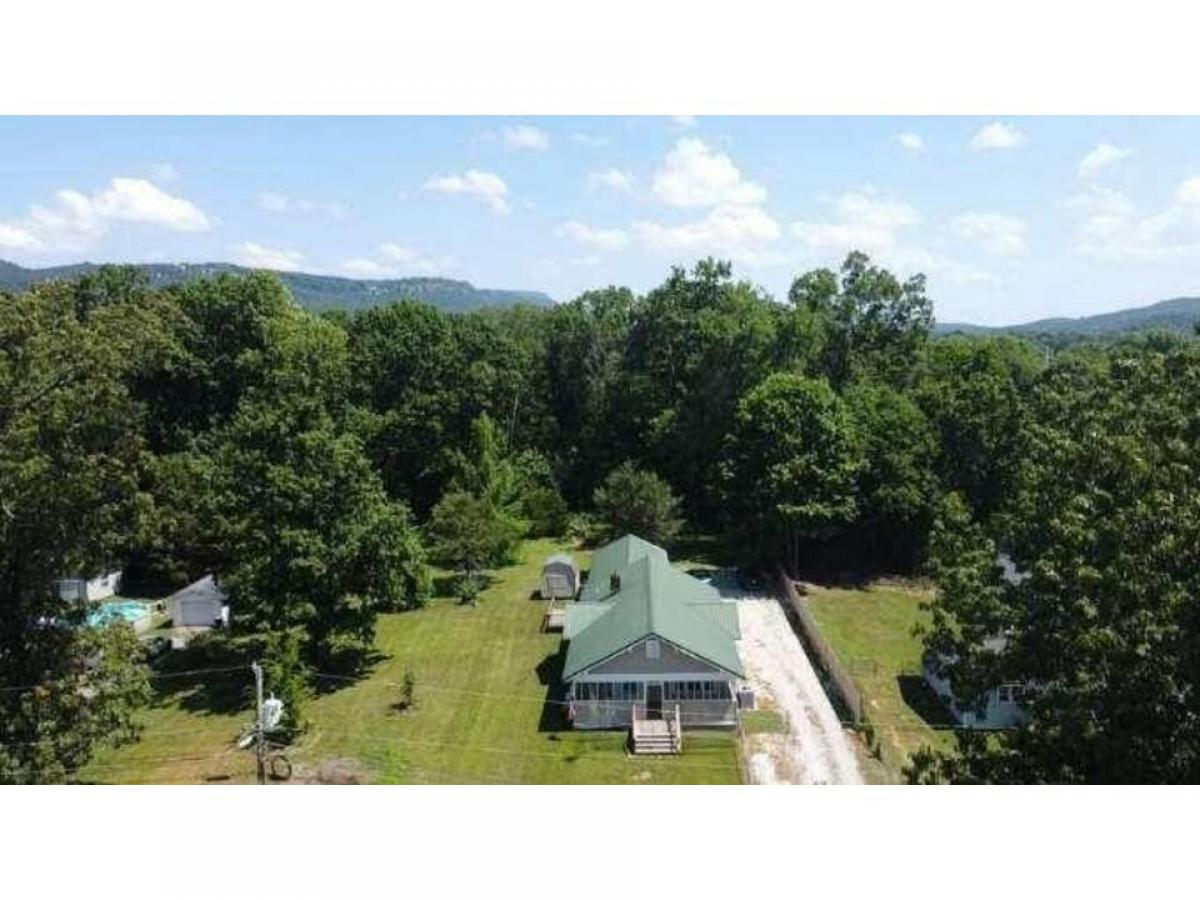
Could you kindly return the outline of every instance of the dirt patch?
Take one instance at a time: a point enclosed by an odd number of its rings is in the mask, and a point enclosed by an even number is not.
[[[778,602],[772,598],[739,600],[739,618],[742,635],[739,650],[757,697],[762,697],[787,720],[787,734],[753,734],[745,736],[745,749],[752,781],[763,784],[861,784],[863,780],[854,752],[815,671]]]
[[[347,758],[331,758],[320,762],[314,766],[297,766],[289,782],[303,784],[320,784],[339,785],[364,784],[369,782],[368,775],[357,761]]]

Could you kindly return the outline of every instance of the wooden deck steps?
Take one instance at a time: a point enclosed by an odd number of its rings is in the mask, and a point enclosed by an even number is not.
[[[631,722],[631,742],[633,754],[677,754],[682,752],[682,733],[677,706],[673,714],[665,714],[664,718],[645,718],[645,712],[635,705]]]

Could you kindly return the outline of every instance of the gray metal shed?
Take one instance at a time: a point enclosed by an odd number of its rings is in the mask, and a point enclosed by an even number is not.
[[[572,556],[568,554],[557,554],[547,558],[543,564],[540,594],[545,599],[570,599],[575,597],[579,586],[579,570]]]

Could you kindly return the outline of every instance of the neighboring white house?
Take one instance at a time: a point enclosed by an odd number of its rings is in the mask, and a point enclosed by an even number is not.
[[[572,556],[568,554],[557,554],[547,558],[543,564],[540,594],[543,599],[573,599],[578,591],[579,583],[579,570]]]
[[[965,729],[996,730],[1017,727],[1027,718],[1022,702],[1030,689],[1029,685],[1003,684],[993,688],[986,693],[978,706],[960,701],[956,696],[949,680],[937,673],[934,659],[927,655],[923,662],[923,678],[939,697],[959,727]],[[1003,579],[1010,584],[1017,585],[1029,577],[1027,573],[1021,572],[1007,554],[999,554],[996,559]],[[1001,634],[984,640],[984,648],[995,653],[1003,652],[1007,644],[1007,638]],[[943,663],[952,661],[943,658]]]
[[[210,628],[219,623],[227,623],[228,617],[227,596],[219,587],[214,576],[210,574],[189,585],[167,598],[166,605],[174,628]]]
[[[1026,714],[1021,704],[1028,689],[1021,684],[1003,684],[990,690],[986,693],[982,707],[978,709],[971,705],[961,703],[955,695],[948,679],[941,677],[936,673],[931,660],[926,659],[923,669],[924,680],[935,691],[958,726],[965,729],[996,730],[1016,727],[1024,721]],[[1001,652],[1008,641],[1002,635],[984,640],[984,646],[994,652]]]
[[[60,579],[54,584],[61,599],[66,602],[79,602],[84,603],[105,600],[115,595],[119,587],[122,574],[121,569],[102,573],[94,577],[74,576]]]

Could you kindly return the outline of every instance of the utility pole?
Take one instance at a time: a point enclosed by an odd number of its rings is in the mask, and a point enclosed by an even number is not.
[[[263,672],[260,664],[256,661],[250,664],[255,677],[256,687],[256,710],[255,731],[257,762],[257,778],[260,785],[265,784],[265,734],[263,718]]]

